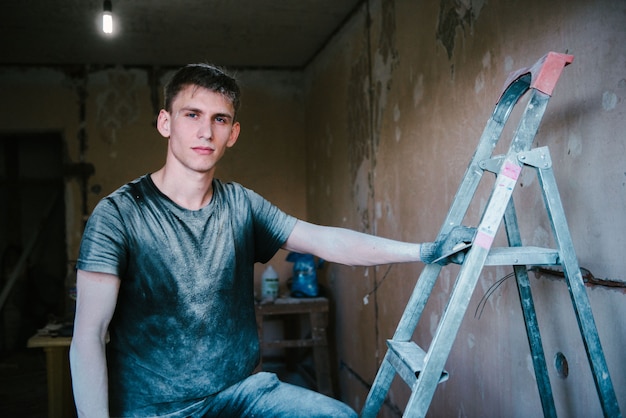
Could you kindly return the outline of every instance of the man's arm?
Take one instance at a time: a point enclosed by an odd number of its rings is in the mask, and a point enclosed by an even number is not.
[[[76,404],[79,417],[109,417],[108,402],[108,381],[105,348],[107,329],[115,309],[120,282],[118,277],[109,274],[89,272],[78,270],[77,275],[77,302],[73,336],[70,351],[70,358],[73,389]]]
[[[423,245],[416,243],[410,243],[392,240],[358,232],[349,229],[317,225],[298,220],[294,228],[283,247],[285,250],[301,253],[315,255],[327,261],[354,266],[368,266],[385,264],[423,261],[420,254]]]

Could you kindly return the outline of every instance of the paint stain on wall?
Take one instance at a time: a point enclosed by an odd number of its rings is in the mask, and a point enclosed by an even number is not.
[[[469,350],[473,349],[476,344],[476,338],[474,334],[473,333],[469,333],[467,339],[468,348]]]
[[[382,8],[381,27],[377,42],[374,46],[375,52],[371,64],[371,74],[373,90],[372,95],[373,107],[374,111],[372,112],[373,122],[373,138],[374,155],[378,146],[380,135],[380,126],[387,103],[388,93],[392,89],[393,73],[399,62],[399,56],[396,47],[396,35],[395,4],[394,0],[382,0]]]
[[[348,124],[350,145],[350,170],[353,181],[361,161],[369,158],[369,151],[368,140],[370,136],[369,122],[370,118],[369,114],[368,95],[369,74],[367,56],[361,55],[351,68],[350,81],[348,88],[348,102],[346,107],[348,115]]]
[[[474,90],[476,94],[482,91],[485,86],[486,81],[485,80],[486,75],[486,71],[490,70],[491,66],[491,55],[488,50],[484,55],[482,59],[482,65],[483,69],[476,77],[474,85]]]
[[[574,132],[569,134],[567,145],[567,154],[573,157],[578,157],[582,154],[583,144],[583,140],[581,136],[578,132]]]
[[[446,50],[449,59],[451,59],[454,52],[456,32],[457,28],[465,29],[467,27],[471,28],[473,23],[477,19],[484,2],[481,0],[476,1],[466,0],[441,0],[440,4],[436,39],[442,43]]]
[[[111,144],[117,142],[117,133],[123,126],[131,124],[135,122],[139,116],[137,112],[139,108],[137,96],[137,77],[133,72],[125,71],[121,69],[115,69],[107,72],[108,84],[108,88],[98,95],[97,100],[98,109],[97,113],[101,134],[101,138],[106,142]]]
[[[398,55],[395,45],[396,39],[395,0],[383,0],[379,34],[375,37],[370,31],[371,25],[366,25],[368,47],[360,48],[363,52],[351,67],[350,82],[348,86],[348,120],[350,161],[349,166],[353,188],[353,199],[356,203],[363,229],[369,230],[371,225],[370,203],[373,199],[373,174],[376,164],[376,154],[379,142],[381,121],[386,107],[388,92],[391,88],[393,71],[398,61]],[[371,46],[371,56],[367,53]]]
[[[618,98],[616,94],[614,92],[610,91],[606,91],[603,93],[602,100],[602,106],[605,111],[609,111],[614,110],[618,102]]]
[[[381,29],[377,47],[385,62],[393,61],[397,59],[397,53],[395,45],[396,22],[395,17],[396,13],[395,8],[395,0],[382,0],[382,14]]]
[[[350,82],[348,86],[348,102],[346,107],[348,115],[348,135],[349,157],[348,161],[352,187],[352,198],[356,205],[362,227],[368,229],[370,225],[369,219],[368,200],[370,194],[367,176],[364,177],[364,161],[370,161],[371,153],[370,140],[371,136],[370,127],[371,119],[369,101],[369,82],[370,78],[368,60],[366,55],[362,54],[351,68]]]
[[[417,81],[415,84],[413,92],[413,105],[416,109],[419,106],[423,99],[424,95],[424,76],[425,75],[421,74],[418,77]]]
[[[396,142],[400,142],[402,135],[402,131],[399,125],[399,122],[401,118],[401,111],[399,105],[396,103],[393,110],[393,119],[395,123],[395,138]]]
[[[532,244],[541,247],[549,247],[551,244],[551,233],[541,226],[537,226],[533,232],[532,241],[531,239]]]

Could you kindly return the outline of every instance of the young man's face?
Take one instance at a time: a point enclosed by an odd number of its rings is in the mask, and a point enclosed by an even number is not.
[[[221,94],[209,90],[201,87],[191,85],[183,88],[173,100],[171,113],[165,110],[161,110],[157,122],[157,128],[163,136],[169,138],[167,163],[175,164],[184,169],[202,173],[214,172],[217,163],[225,153],[226,149],[234,145],[238,137],[240,129],[239,123],[234,121],[234,109],[231,101]]]

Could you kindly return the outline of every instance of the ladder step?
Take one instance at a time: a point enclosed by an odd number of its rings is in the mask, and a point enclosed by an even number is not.
[[[391,340],[387,340],[387,344],[389,348],[388,355],[388,359],[394,368],[407,384],[411,387],[416,383],[419,376],[424,367],[426,352],[412,341],[407,342],[403,342]],[[446,381],[449,377],[448,372],[444,370],[440,378],[439,383]]]
[[[484,264],[490,266],[503,265],[555,265],[559,264],[559,252],[555,249],[536,247],[506,247],[492,248],[489,253]]]

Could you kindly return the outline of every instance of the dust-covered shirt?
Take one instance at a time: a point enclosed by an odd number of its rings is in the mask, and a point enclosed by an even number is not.
[[[110,409],[113,416],[160,415],[179,408],[190,401],[215,393],[249,376],[258,361],[259,347],[254,311],[253,270],[255,262],[267,262],[288,238],[296,221],[254,192],[235,183],[213,182],[213,195],[210,203],[199,210],[184,209],[159,192],[149,175],[145,175],[121,188],[99,202],[89,219],[82,240],[77,269],[116,275],[121,281],[116,309],[109,328],[110,341],[107,345]]]

